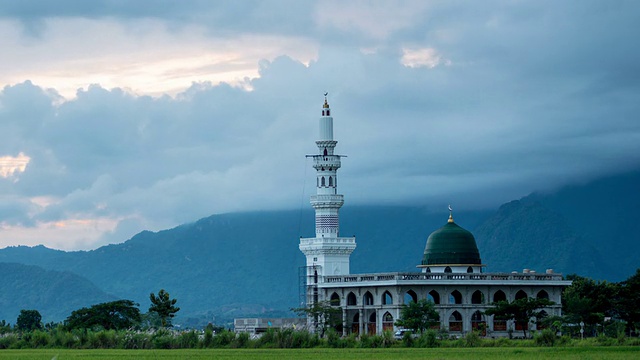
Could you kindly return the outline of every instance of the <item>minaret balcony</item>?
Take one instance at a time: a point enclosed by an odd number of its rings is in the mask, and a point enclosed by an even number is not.
[[[314,155],[314,166],[313,164],[314,169],[318,170],[322,168],[327,169],[331,168],[333,169],[337,169],[341,167],[341,161],[339,155]]]
[[[333,208],[336,207],[340,207],[344,204],[344,199],[343,195],[339,194],[326,194],[322,195],[311,195],[310,200],[311,205],[315,208],[325,207],[329,207]]]

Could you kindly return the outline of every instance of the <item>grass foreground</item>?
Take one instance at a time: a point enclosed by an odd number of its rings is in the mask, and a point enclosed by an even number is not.
[[[54,359],[58,360],[73,359],[99,359],[103,360],[116,359],[220,359],[272,359],[276,360],[299,359],[320,359],[324,360],[339,359],[365,359],[369,360],[400,359],[515,359],[635,359],[640,358],[640,347],[618,346],[610,347],[551,347],[547,348],[535,347],[489,348],[396,348],[374,349],[349,348],[345,349],[318,348],[308,349],[186,349],[164,350],[110,350],[98,349],[94,350],[78,349],[36,349],[0,350],[0,359]]]

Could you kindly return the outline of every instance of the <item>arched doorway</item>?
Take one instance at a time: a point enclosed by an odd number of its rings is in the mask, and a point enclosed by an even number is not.
[[[375,311],[371,313],[369,317],[369,321],[367,324],[367,334],[371,335],[375,335],[376,333],[377,325],[376,327],[377,315]]]
[[[359,334],[360,316],[359,313],[356,313],[353,318],[352,325],[352,333],[357,334]]]
[[[383,331],[393,331],[393,327],[394,321],[393,316],[388,312],[386,312],[383,317],[383,324],[382,322],[383,327]]]
[[[461,314],[457,311],[455,311],[450,315],[449,320],[449,331],[452,332],[461,332],[462,330],[462,318]]]
[[[471,321],[471,326],[472,330],[479,331],[481,331],[480,332],[482,336],[486,336],[486,323],[482,314],[480,311],[477,311],[472,314]]]

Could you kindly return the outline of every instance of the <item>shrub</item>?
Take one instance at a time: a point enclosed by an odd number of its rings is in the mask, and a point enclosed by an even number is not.
[[[31,335],[29,343],[30,344],[32,348],[43,348],[49,346],[50,340],[49,334],[46,332],[39,330],[34,330]]]
[[[234,342],[233,341],[232,347],[237,348],[245,348],[249,347],[250,343],[250,338],[249,333],[243,332],[238,334],[237,335]]]
[[[554,331],[550,329],[544,329],[541,331],[537,332],[534,336],[534,341],[536,345],[541,346],[550,346],[550,347],[555,345],[557,340],[557,337]]]
[[[185,349],[190,349],[197,348],[199,344],[198,334],[197,334],[194,330],[181,333],[178,340],[179,346],[180,348]]]
[[[481,345],[482,340],[479,335],[480,334],[476,331],[471,331],[466,334],[464,338],[464,346],[467,347],[477,347]]]
[[[420,347],[434,348],[440,346],[441,342],[438,338],[438,333],[431,329],[425,332],[418,338],[417,345]]]
[[[211,328],[207,327],[205,330],[203,342],[203,346],[206,348],[208,348],[212,346],[213,344],[213,331]]]

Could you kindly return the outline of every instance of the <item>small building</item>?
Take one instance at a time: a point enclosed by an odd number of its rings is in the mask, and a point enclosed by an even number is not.
[[[238,333],[242,332],[246,332],[252,335],[258,335],[265,332],[269,329],[283,329],[287,328],[298,329],[305,328],[307,320],[299,318],[238,318],[234,320],[234,332]]]

